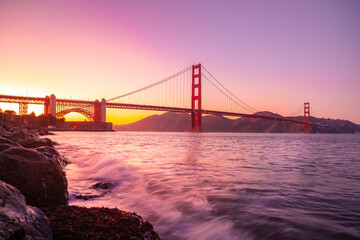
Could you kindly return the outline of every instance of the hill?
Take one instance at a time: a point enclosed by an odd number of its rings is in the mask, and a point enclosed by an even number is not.
[[[221,116],[206,115],[202,117],[202,123],[203,131],[208,132],[236,132],[259,133],[301,133],[303,130],[303,125],[299,124],[283,122],[272,120],[241,118],[235,119],[231,119]],[[171,112],[167,112],[160,115],[153,115],[133,123],[122,125],[118,125],[114,124],[114,130],[119,131],[151,131],[174,132],[185,132],[190,130],[190,114],[180,114]],[[353,133],[360,132],[360,125],[358,125],[346,120],[317,118],[311,116],[311,121],[314,122],[320,123],[321,126],[312,128],[312,132],[327,133]],[[256,114],[261,114],[267,116],[281,116],[270,112],[259,112]],[[303,117],[296,117],[301,119]]]

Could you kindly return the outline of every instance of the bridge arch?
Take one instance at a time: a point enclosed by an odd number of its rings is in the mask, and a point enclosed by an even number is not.
[[[68,114],[69,113],[74,112],[79,113],[86,117],[88,120],[93,121],[94,119],[94,113],[86,109],[80,108],[69,108],[71,109],[66,109],[57,113],[56,112],[56,117],[61,118]]]

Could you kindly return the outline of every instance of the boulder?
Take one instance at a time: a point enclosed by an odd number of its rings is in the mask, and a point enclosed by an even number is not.
[[[6,131],[10,132],[11,130],[11,128],[7,122],[1,121],[0,122],[0,126],[6,130]]]
[[[67,159],[68,158],[62,156],[54,147],[50,146],[42,146],[44,147],[40,147],[36,148],[36,150],[58,162],[62,167],[64,167],[71,162]]]
[[[99,182],[95,184],[94,184],[89,188],[94,189],[101,189],[106,190],[114,188],[117,185],[116,182],[112,181],[102,181],[100,182]]]
[[[43,129],[38,129],[37,131],[40,136],[44,136],[47,135],[47,131],[41,130]]]
[[[52,144],[52,140],[51,140],[47,138],[24,138],[26,139],[21,139],[17,141],[18,143],[24,147],[29,148],[35,148],[43,146],[53,146]]]
[[[20,130],[16,130],[11,136],[12,139],[21,139],[30,138],[31,136],[27,130],[25,129],[18,129]]]
[[[3,143],[9,144],[17,146],[22,146],[16,142],[12,141],[12,140],[1,137],[0,138],[0,144]]]
[[[1,152],[8,149],[13,147],[14,145],[6,143],[0,143],[0,152]]]
[[[10,137],[12,134],[8,131],[2,126],[0,124],[0,137]]]
[[[47,218],[43,212],[37,208],[26,205],[25,201],[25,197],[14,187],[1,181],[0,182],[0,239],[24,239],[29,240],[52,239],[52,232]]]
[[[0,180],[12,185],[19,189],[26,198],[28,204],[34,206],[43,207],[63,205],[67,205],[68,201],[67,182],[65,175],[59,163],[55,160],[43,154],[36,150],[13,146],[13,147],[5,149],[4,151],[0,152]]]

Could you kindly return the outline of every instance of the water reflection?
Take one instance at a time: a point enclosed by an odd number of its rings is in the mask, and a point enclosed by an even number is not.
[[[66,168],[72,205],[99,206],[118,207],[125,210],[137,212],[153,223],[163,239],[353,239],[360,238],[360,191],[360,179],[358,174],[360,167],[360,135],[313,135],[291,134],[238,134],[206,133],[202,134],[176,133],[60,133],[52,138],[60,144],[58,149],[74,162]],[[97,181],[116,181],[116,187],[106,193],[90,188]],[[103,194],[102,196],[88,200],[74,198],[78,194]]]

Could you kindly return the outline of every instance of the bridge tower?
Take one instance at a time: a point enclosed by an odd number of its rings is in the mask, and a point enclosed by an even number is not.
[[[50,115],[50,97],[48,96],[45,97],[44,106],[44,115]]]
[[[55,117],[56,117],[56,96],[53,94],[51,94],[50,97],[50,114]]]
[[[106,122],[106,102],[105,98],[102,98],[101,105],[101,122]]]
[[[94,122],[101,122],[101,104],[97,98],[94,105]]]
[[[101,103],[98,99],[95,101],[94,108],[94,121],[97,122],[106,122],[106,101],[103,97],[101,101]]]
[[[191,105],[191,110],[192,108],[191,117],[191,131],[194,132],[200,132],[202,131],[201,118],[202,113],[201,108],[201,64],[197,64],[199,65],[193,65],[192,68],[192,84]]]
[[[311,131],[311,127],[309,123],[310,123],[310,104],[309,102],[305,102],[304,105],[304,133],[310,133]]]

